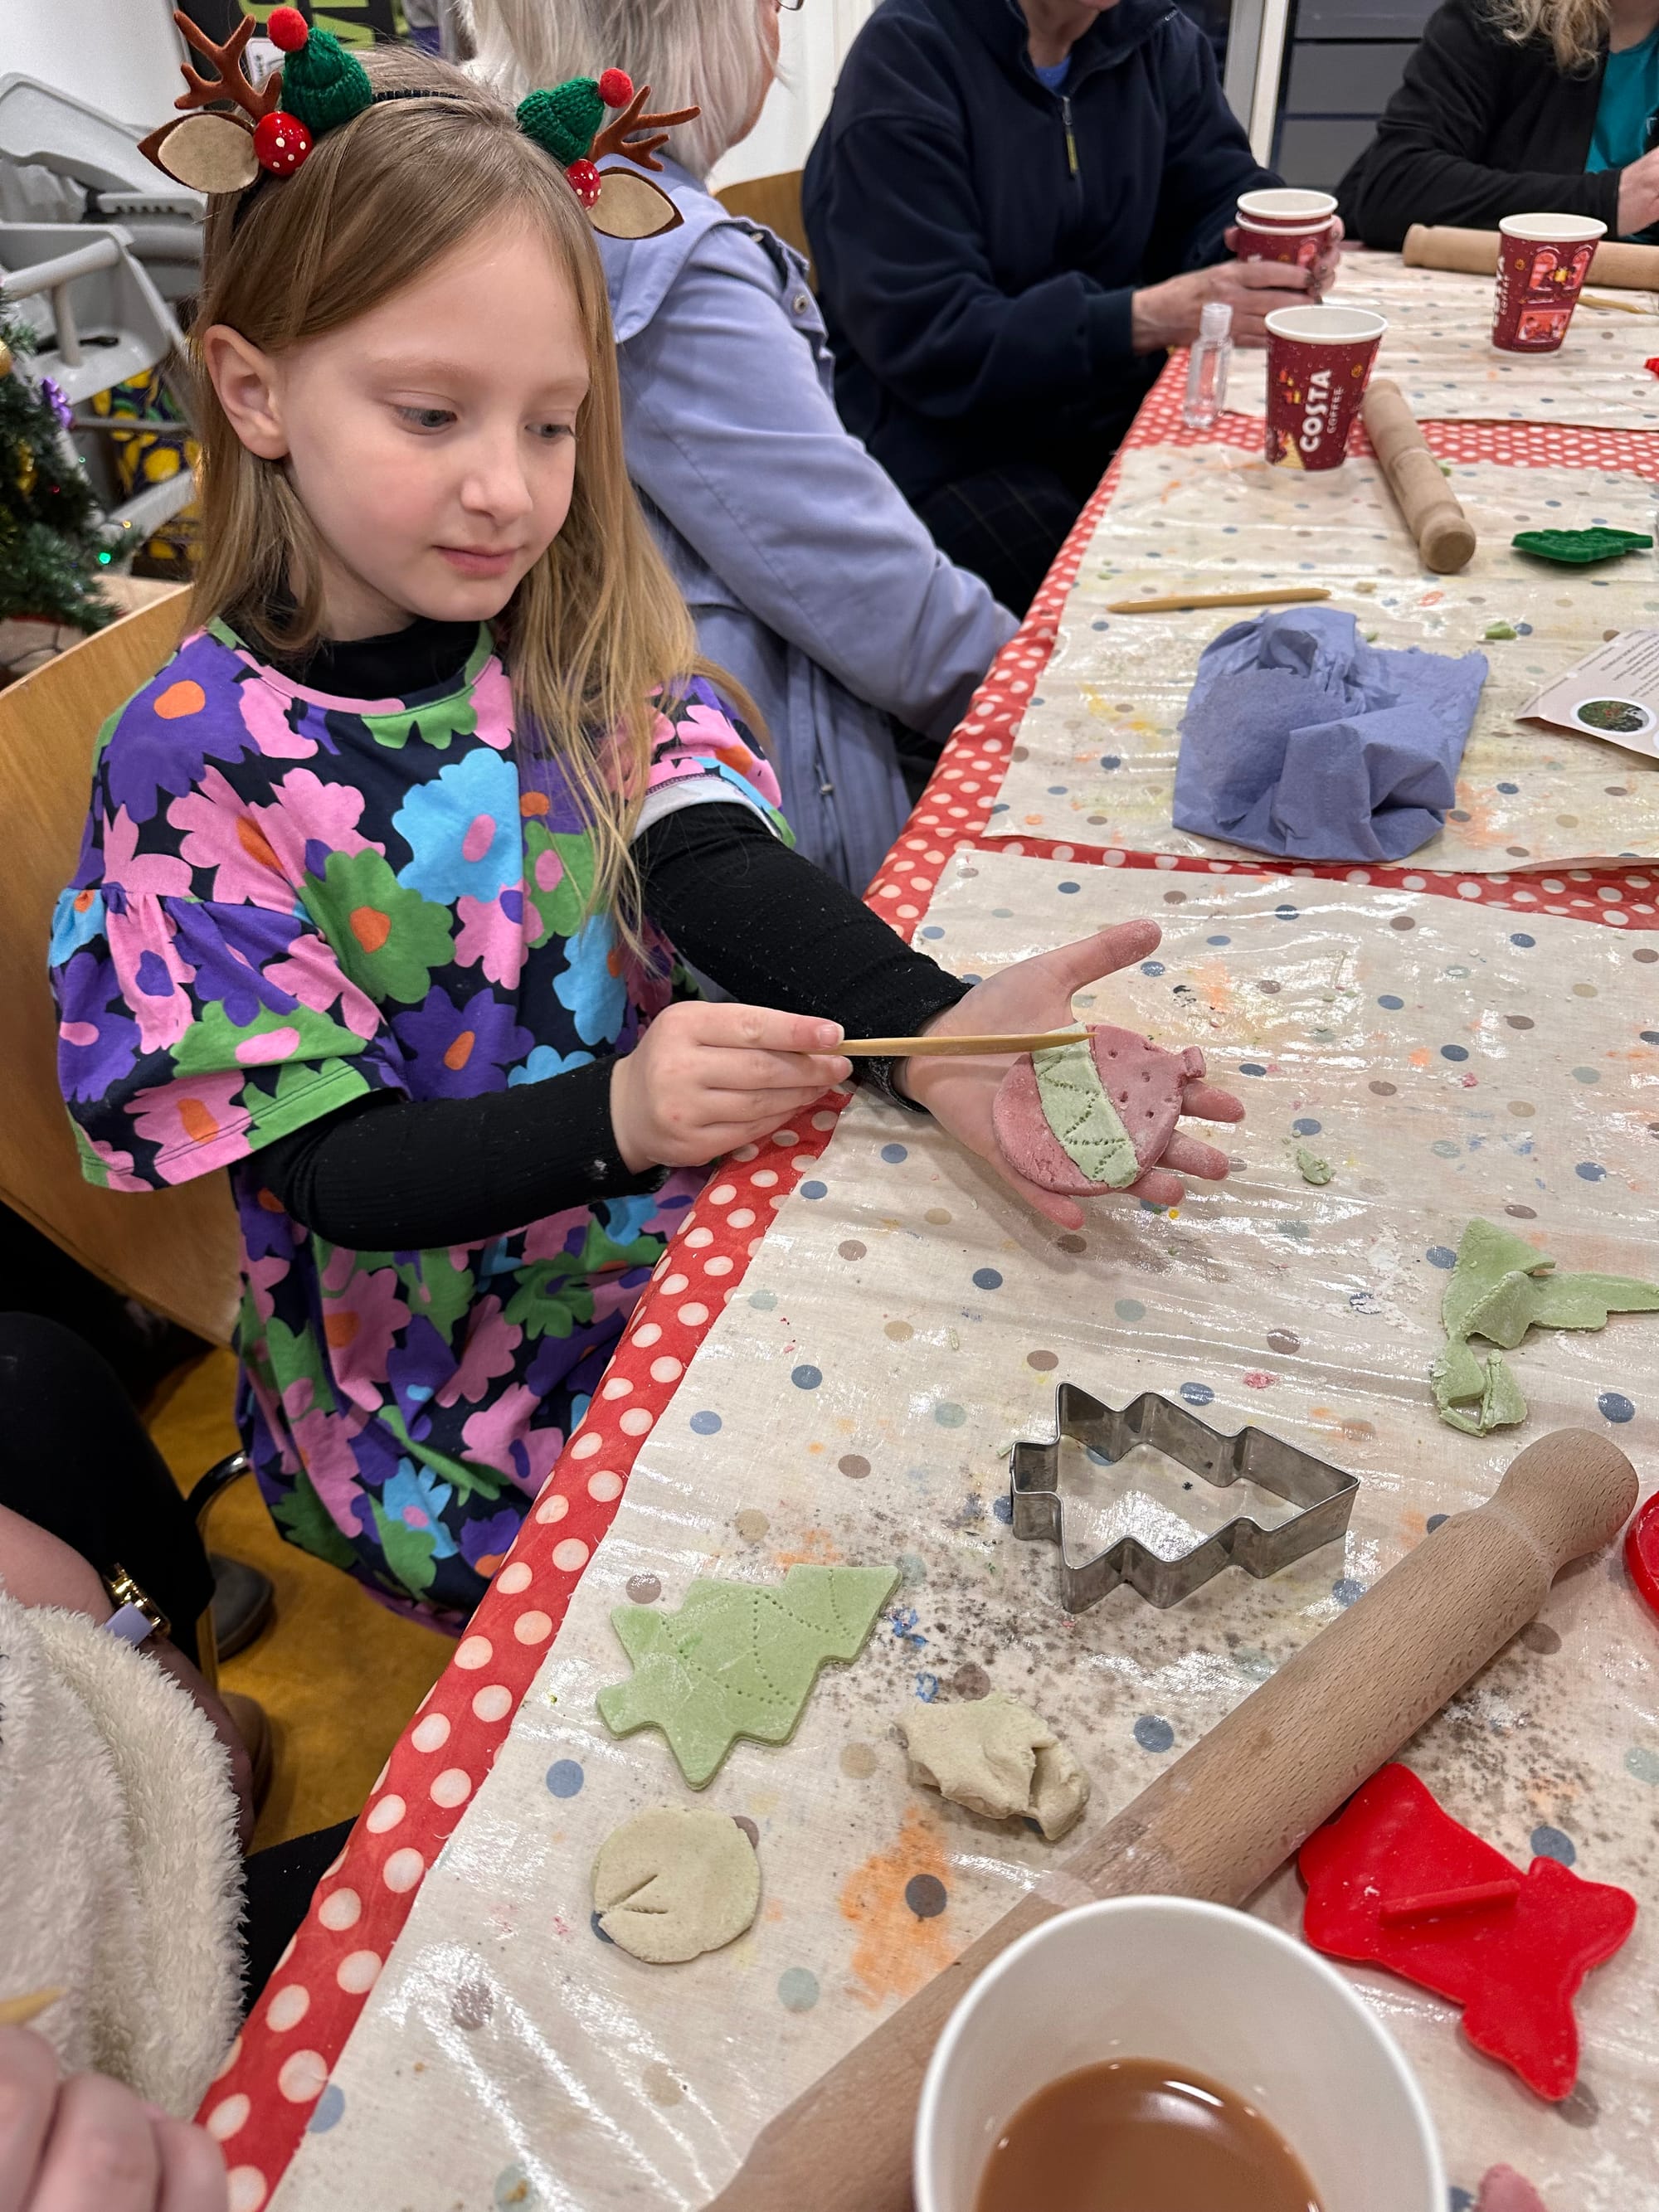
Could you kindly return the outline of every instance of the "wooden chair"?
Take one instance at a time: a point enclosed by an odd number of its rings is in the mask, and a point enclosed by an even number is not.
[[[0,871],[0,1200],[115,1289],[216,1343],[228,1342],[238,1304],[238,1235],[227,1179],[221,1174],[154,1194],[119,1194],[85,1182],[56,1074],[57,1015],[45,972],[53,902],[75,871],[87,805],[94,737],[107,717],[155,673],[179,641],[185,594],[177,591],[123,618],[0,692],[0,819],[6,826],[6,865]]]
[[[728,213],[763,224],[808,258],[810,273],[811,248],[804,226],[801,204],[802,171],[795,170],[729,185],[715,195]]]

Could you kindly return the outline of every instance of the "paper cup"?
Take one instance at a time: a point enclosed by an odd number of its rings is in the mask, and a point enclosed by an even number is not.
[[[1244,261],[1273,261],[1312,269],[1331,240],[1334,228],[1327,222],[1308,228],[1261,227],[1241,220],[1237,228],[1236,258]]]
[[[1204,2073],[1254,2104],[1302,2160],[1324,2212],[1443,2212],[1449,2189],[1425,2098],[1393,2040],[1343,1977],[1303,1944],[1255,1917],[1210,1904],[1161,1897],[1131,1897],[1060,1913],[1007,1948],[966,1992],[937,2043],[922,2087],[915,2143],[914,2185],[916,2212],[972,2212],[990,2151],[1019,2106],[1054,2081],[1094,2063],[1134,2057],[1167,2060]]]
[[[1501,219],[1492,343],[1496,349],[1528,354],[1553,351],[1560,348],[1598,242],[1607,228],[1599,219],[1542,212]]]
[[[1328,192],[1304,189],[1276,188],[1250,191],[1241,196],[1237,203],[1237,222],[1259,228],[1283,227],[1295,229],[1326,226],[1337,210],[1337,198]]]
[[[1267,316],[1267,404],[1265,453],[1269,462],[1315,471],[1336,468],[1345,459],[1348,432],[1357,413],[1387,324],[1383,317],[1367,311],[1333,306],[1309,306],[1277,310]]]

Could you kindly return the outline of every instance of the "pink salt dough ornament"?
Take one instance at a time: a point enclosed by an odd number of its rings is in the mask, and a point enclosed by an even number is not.
[[[1041,1188],[1065,1195],[1085,1195],[1126,1187],[1159,1162],[1182,1112],[1185,1086],[1206,1073],[1204,1056],[1195,1047],[1172,1053],[1127,1030],[1102,1024],[1091,1030],[1087,1049],[1075,1044],[1018,1058],[1000,1085],[993,1106],[994,1130],[1000,1150],[1015,1170]]]

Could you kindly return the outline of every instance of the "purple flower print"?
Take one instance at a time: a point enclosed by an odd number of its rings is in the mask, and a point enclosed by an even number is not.
[[[392,1032],[411,1060],[410,1089],[416,1097],[477,1097],[505,1087],[504,1068],[526,1056],[536,1040],[517,1023],[513,1008],[498,1001],[489,988],[481,989],[459,1008],[440,984],[434,983],[421,1007],[394,1015]]]
[[[102,772],[112,806],[125,810],[136,823],[148,822],[155,816],[163,796],[180,796],[201,782],[208,759],[235,762],[252,749],[252,738],[239,707],[233,666],[220,645],[205,633],[198,633],[122,712],[118,740],[104,755]]]
[[[522,1523],[522,1512],[509,1507],[489,1516],[463,1522],[459,1533],[461,1554],[482,1576],[493,1577],[518,1534]]]
[[[58,974],[57,987],[60,1015],[58,1063],[61,1086],[68,1100],[95,1100],[122,1083],[137,1062],[139,1029],[119,1002],[119,988],[111,960],[88,948],[77,952]]]
[[[240,1029],[254,1020],[261,1008],[283,1016],[295,1012],[296,998],[270,978],[269,967],[283,959],[307,925],[292,913],[277,914],[248,906],[235,906],[217,912],[207,905],[181,901],[169,909],[176,948],[194,971],[197,998],[222,1003],[228,1020]]]
[[[457,1368],[456,1356],[431,1321],[424,1315],[416,1315],[399,1345],[394,1347],[387,1359],[387,1376],[398,1406],[408,1419],[451,1379]]]

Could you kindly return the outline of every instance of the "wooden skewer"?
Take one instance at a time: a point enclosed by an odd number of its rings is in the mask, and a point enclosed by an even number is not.
[[[1594,309],[1612,310],[1650,317],[1656,312],[1650,301],[1646,303],[1613,298],[1605,295],[1581,294],[1580,304]]]
[[[977,1036],[939,1034],[843,1041],[836,1049],[848,1058],[926,1055],[963,1055],[981,1053],[1008,1054],[1025,1052],[1086,1042],[1088,1030],[1075,1027],[1037,1034]]]
[[[61,1988],[47,1987],[23,1996],[0,2001],[0,2027],[25,2027],[65,1994]]]
[[[1315,586],[1285,586],[1230,592],[1175,593],[1108,603],[1107,612],[1114,614],[1140,614],[1219,607],[1298,604],[1328,600],[1332,596],[1328,588]]]

